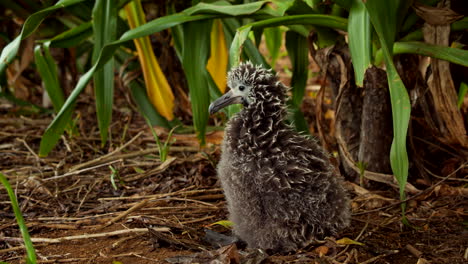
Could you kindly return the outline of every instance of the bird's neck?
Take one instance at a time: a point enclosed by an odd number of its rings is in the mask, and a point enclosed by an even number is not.
[[[276,141],[279,133],[285,129],[287,125],[283,122],[286,114],[286,108],[282,100],[272,98],[272,100],[261,101],[246,107],[231,120],[227,132],[228,140],[232,143],[231,147],[245,150],[251,152],[255,152],[257,148],[262,148],[273,145]]]

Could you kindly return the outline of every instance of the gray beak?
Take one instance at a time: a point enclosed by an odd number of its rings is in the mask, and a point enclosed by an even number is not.
[[[242,97],[240,96],[235,96],[232,92],[232,90],[231,90],[210,104],[209,109],[209,114],[213,114],[217,112],[221,109],[229,105],[234,104],[238,104],[242,103]]]

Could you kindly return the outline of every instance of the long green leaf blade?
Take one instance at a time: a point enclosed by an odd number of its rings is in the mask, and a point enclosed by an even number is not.
[[[405,200],[405,193],[404,191],[407,180],[409,164],[408,160],[408,156],[406,148],[406,139],[410,116],[411,107],[409,97],[406,89],[396,69],[392,59],[392,50],[397,24],[397,12],[399,5],[399,1],[366,0],[365,4],[369,14],[370,18],[380,40],[387,70],[388,81],[389,85],[392,109],[393,125],[394,139],[391,148],[390,155],[390,159],[392,170],[399,184],[400,190],[400,199]]]
[[[209,74],[206,69],[210,45],[211,21],[196,21],[184,24],[184,39],[183,66],[189,88],[192,107],[193,119],[194,126],[201,145],[204,145],[205,141],[205,135],[209,114],[208,115],[209,97],[209,85],[207,79],[207,75]]]
[[[278,59],[279,53],[282,43],[282,32],[280,28],[281,27],[271,27],[273,28],[268,28],[264,30],[265,42],[270,54],[271,60],[271,65],[274,66],[277,59]]]
[[[371,25],[369,15],[365,6],[361,0],[353,0],[349,15],[348,28],[349,49],[351,54],[355,77],[356,84],[361,87],[363,86],[364,74],[371,64],[372,49],[371,44]]]
[[[408,53],[422,55],[444,60],[467,67],[468,67],[468,51],[462,49],[442,46],[421,42],[415,41],[410,42],[395,42],[393,45],[393,54],[404,54]],[[376,54],[375,59],[375,64],[380,64],[383,59],[383,54],[382,50],[378,50]]]
[[[293,122],[297,130],[309,133],[309,129],[303,114],[300,110],[300,108],[305,92],[308,76],[308,68],[309,64],[308,55],[308,45],[307,38],[293,31],[286,31],[286,46],[292,65],[292,72],[293,72],[291,81],[292,93],[292,99],[290,107],[292,108],[292,113]]]
[[[111,121],[114,89],[114,60],[111,58],[104,66],[104,67],[96,72],[94,76],[94,87],[96,107],[98,124],[100,132],[102,146],[106,143],[108,135],[108,129]],[[116,39],[117,9],[117,3],[112,0],[96,0],[93,12],[94,47],[93,52],[93,63],[95,63],[99,57],[101,49],[107,44],[110,43]]]
[[[8,193],[17,222],[21,232],[27,253],[27,259],[28,263],[36,263],[37,260],[34,247],[31,240],[28,230],[23,217],[20,209],[18,203],[16,196],[10,184],[5,176],[0,172],[0,183],[4,186]]]
[[[36,66],[39,73],[44,84],[44,87],[51,101],[54,108],[55,112],[58,112],[63,105],[65,101],[63,92],[60,86],[58,77],[57,72],[57,67],[51,55],[49,50],[49,46],[50,42],[41,45],[37,45],[34,51],[35,59]],[[45,49],[43,55],[41,48]]]

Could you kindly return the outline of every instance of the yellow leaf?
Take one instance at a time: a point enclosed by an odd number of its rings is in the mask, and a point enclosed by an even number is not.
[[[350,238],[345,237],[341,239],[336,241],[337,244],[344,245],[359,245],[363,246],[364,244],[360,242],[350,239]]]
[[[228,53],[227,46],[224,34],[222,23],[220,19],[215,19],[213,23],[211,34],[211,54],[207,64],[207,69],[212,77],[214,81],[222,93],[224,93],[226,89],[226,75],[228,63]]]
[[[231,229],[234,225],[234,223],[230,221],[226,220],[222,220],[211,224],[209,224],[209,226],[218,225],[220,225],[226,228]]]
[[[133,40],[137,49],[138,57],[141,65],[146,86],[147,94],[151,103],[156,107],[157,111],[169,121],[174,118],[173,112],[174,104],[174,96],[170,86],[160,67],[153,51],[149,37],[148,36]],[[134,28],[146,23],[145,19],[145,15],[142,8],[140,0],[134,0],[125,6],[125,10],[130,28]]]

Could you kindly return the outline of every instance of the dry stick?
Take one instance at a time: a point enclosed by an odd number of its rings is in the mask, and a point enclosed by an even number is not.
[[[57,238],[31,238],[33,243],[51,243],[49,244],[57,243],[61,243],[65,241],[78,240],[84,239],[97,238],[113,236],[134,233],[148,233],[150,229],[146,228],[137,228],[133,229],[127,229],[101,233],[70,236]],[[22,242],[24,239],[17,237],[3,237],[3,240],[9,242]],[[165,227],[161,227],[159,228],[151,228],[154,230],[160,232],[169,232],[171,228]]]
[[[419,258],[421,257],[423,253],[411,245],[409,244],[408,243],[405,247],[408,251],[416,257]]]
[[[193,223],[202,222],[206,220],[211,219],[217,216],[213,215],[211,216],[209,216],[202,218],[191,220],[186,221],[182,222],[178,222],[183,225]]]
[[[106,227],[112,224],[125,217],[131,213],[143,207],[148,203],[150,199],[146,199],[136,204],[124,212],[113,218],[107,222],[104,226],[105,227]]]
[[[107,163],[101,164],[91,167],[80,170],[78,170],[66,173],[65,174],[43,179],[43,181],[49,181],[58,179],[74,175],[80,174],[87,171],[93,170],[97,168],[110,165],[114,163],[122,161],[123,160],[114,160]]]
[[[379,182],[387,184],[393,187],[398,188],[398,183],[393,175],[378,173],[373,172],[365,170],[363,176],[368,179]],[[342,140],[341,136],[338,132],[336,137],[339,145],[340,150],[345,154],[343,155],[346,162],[356,173],[360,174],[360,169],[356,166],[354,161],[351,156],[351,155],[348,151],[343,139]],[[413,193],[411,194],[422,192],[410,183],[406,183],[405,190],[409,193]]]
[[[359,213],[353,213],[352,215],[354,216],[366,214],[383,210],[399,205],[422,195],[431,191],[436,187],[445,181],[450,177],[456,173],[461,169],[465,167],[468,163],[464,163],[454,171],[446,176],[441,180],[435,184],[428,188],[402,201],[397,202],[383,207]]]
[[[22,142],[27,149],[35,158],[38,162],[41,160],[37,154],[32,150],[25,140],[24,140],[20,138],[16,138],[17,141]]]
[[[172,163],[178,158],[175,157],[170,157],[156,168],[154,169],[152,169],[146,172],[141,174],[138,174],[135,176],[121,179],[125,182],[129,182],[142,179],[148,177],[152,175],[159,174],[163,172],[168,168],[169,168]]]
[[[75,166],[70,169],[70,172],[75,171],[81,168],[86,167],[93,165],[98,164],[106,161],[103,161],[110,157],[124,149],[136,140],[139,136],[143,134],[143,131],[140,131],[138,134],[126,143],[113,151],[105,155],[99,157],[95,159]]]
[[[195,187],[196,186],[189,186],[189,187],[176,191],[168,193],[162,194],[148,195],[142,196],[120,197],[111,197],[101,198],[97,199],[100,201],[119,200],[136,200],[149,198],[156,199],[164,198],[164,197],[176,195],[189,195],[202,193],[209,192],[218,192],[223,190],[220,188],[209,189],[195,190],[189,190],[191,189]]]

